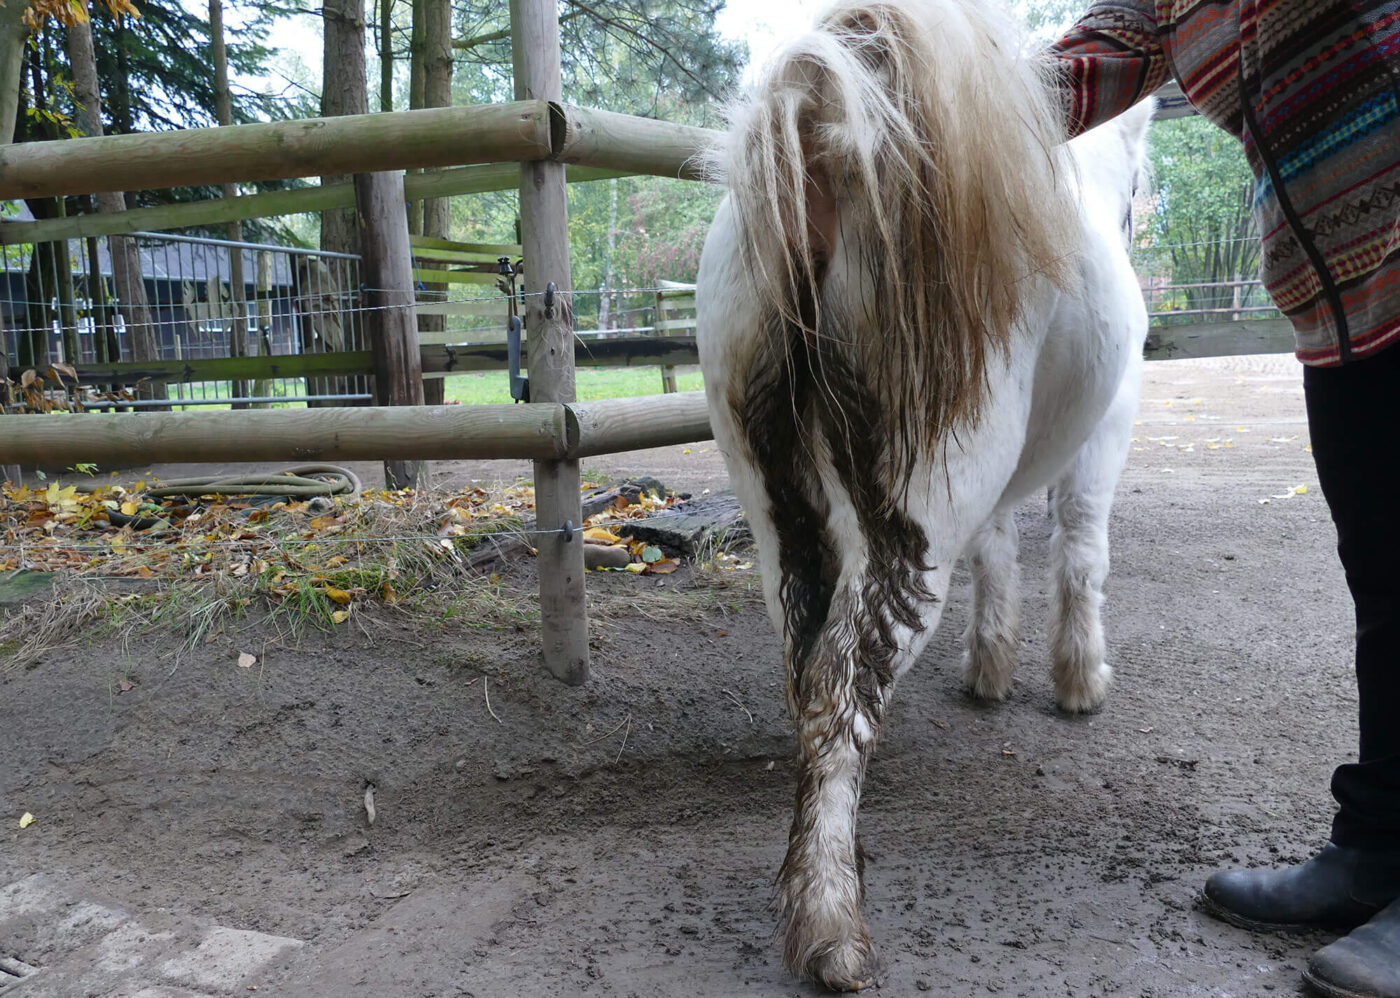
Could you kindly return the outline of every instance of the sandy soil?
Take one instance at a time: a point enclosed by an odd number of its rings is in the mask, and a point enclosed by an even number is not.
[[[308,635],[297,647],[265,645],[262,631],[223,634],[177,665],[159,639],[87,646],[28,670],[0,672],[0,954],[40,970],[9,985],[16,995],[284,995],[810,995],[780,968],[769,905],[771,879],[783,852],[793,781],[776,642],[737,574],[734,589],[690,621],[623,613],[596,627],[594,681],[568,690],[543,677],[531,633],[472,630],[468,621],[402,623]],[[1355,751],[1349,605],[1306,441],[1299,370],[1290,358],[1268,357],[1150,364],[1138,434],[1113,519],[1114,566],[1105,615],[1118,683],[1102,714],[1073,720],[1056,714],[1045,666],[1047,520],[1040,502],[1019,510],[1026,583],[1022,677],[1009,703],[990,708],[970,704],[958,687],[958,637],[966,616],[967,576],[959,572],[941,631],[900,689],[867,789],[862,817],[871,925],[888,966],[883,991],[968,996],[1255,996],[1300,994],[1299,969],[1325,936],[1259,937],[1213,922],[1194,909],[1193,892],[1216,867],[1299,861],[1327,837],[1329,770]],[[693,446],[599,460],[599,470],[654,474],[680,489],[722,488],[725,475],[711,448]],[[287,938],[218,977],[201,977],[169,954],[213,953],[215,927]],[[438,481],[513,477],[525,468],[498,464],[439,467]],[[601,600],[656,581],[612,576],[589,581]],[[363,793],[374,783],[377,821],[367,826]],[[238,669],[238,651],[258,652],[258,667]],[[705,584],[672,576],[671,592]]]

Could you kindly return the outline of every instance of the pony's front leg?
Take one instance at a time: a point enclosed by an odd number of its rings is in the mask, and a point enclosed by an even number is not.
[[[1011,511],[1004,510],[993,514],[973,536],[967,551],[973,582],[973,605],[965,636],[964,687],[972,697],[989,700],[1004,700],[1010,693],[1019,655],[1020,621],[1018,535]]]
[[[895,648],[875,637],[882,628],[874,625],[857,592],[838,591],[824,627],[799,668],[789,670],[789,700],[799,740],[799,781],[788,851],[779,875],[778,901],[786,926],[784,961],[789,970],[839,991],[854,991],[875,985],[878,967],[863,915],[863,860],[856,832],[857,813],[865,769],[874,750],[885,705],[895,679]]]

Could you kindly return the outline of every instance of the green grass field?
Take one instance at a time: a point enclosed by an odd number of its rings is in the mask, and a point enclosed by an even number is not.
[[[577,372],[577,398],[582,401],[660,394],[663,390],[659,367],[617,369],[579,368]],[[446,377],[445,401],[469,404],[510,402],[508,377],[505,371],[493,371]],[[677,367],[677,386],[680,391],[703,390],[702,375],[696,366]]]

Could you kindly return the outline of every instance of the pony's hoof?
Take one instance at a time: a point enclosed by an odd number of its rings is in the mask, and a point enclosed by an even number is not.
[[[1079,714],[1095,712],[1101,708],[1106,700],[1113,674],[1111,667],[1105,663],[1100,663],[1091,669],[1079,674],[1056,678],[1056,701],[1062,711]]]
[[[858,939],[807,946],[809,955],[801,967],[793,968],[800,976],[806,977],[835,992],[858,992],[874,987],[878,984],[879,965],[868,937],[863,932]]]
[[[1014,677],[1014,662],[1008,662],[997,656],[984,652],[965,654],[962,684],[966,693],[975,700],[997,702],[1006,700],[1011,694]]]

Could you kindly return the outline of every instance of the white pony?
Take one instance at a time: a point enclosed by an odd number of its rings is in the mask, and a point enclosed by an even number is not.
[[[1098,611],[1107,568],[1107,518],[1136,407],[1146,315],[1127,253],[1131,201],[1142,158],[1149,105],[1064,146],[1059,102],[1042,65],[1020,54],[1017,31],[985,0],[849,0],[787,48],[737,114],[716,168],[731,191],[708,235],[696,283],[697,330],[712,424],[759,545],[768,609],[785,647],[788,706],[798,734],[800,776],[789,847],[777,881],[788,968],[838,990],[875,984],[877,965],[862,913],[862,862],[855,826],[861,785],[896,678],[915,661],[939,620],[953,562],[965,553],[973,571],[975,603],[966,637],[965,686],[976,698],[1003,699],[1011,688],[1018,647],[1016,503],[1046,486],[1054,487],[1052,674],[1058,705],[1074,713],[1100,707],[1111,679]]]

